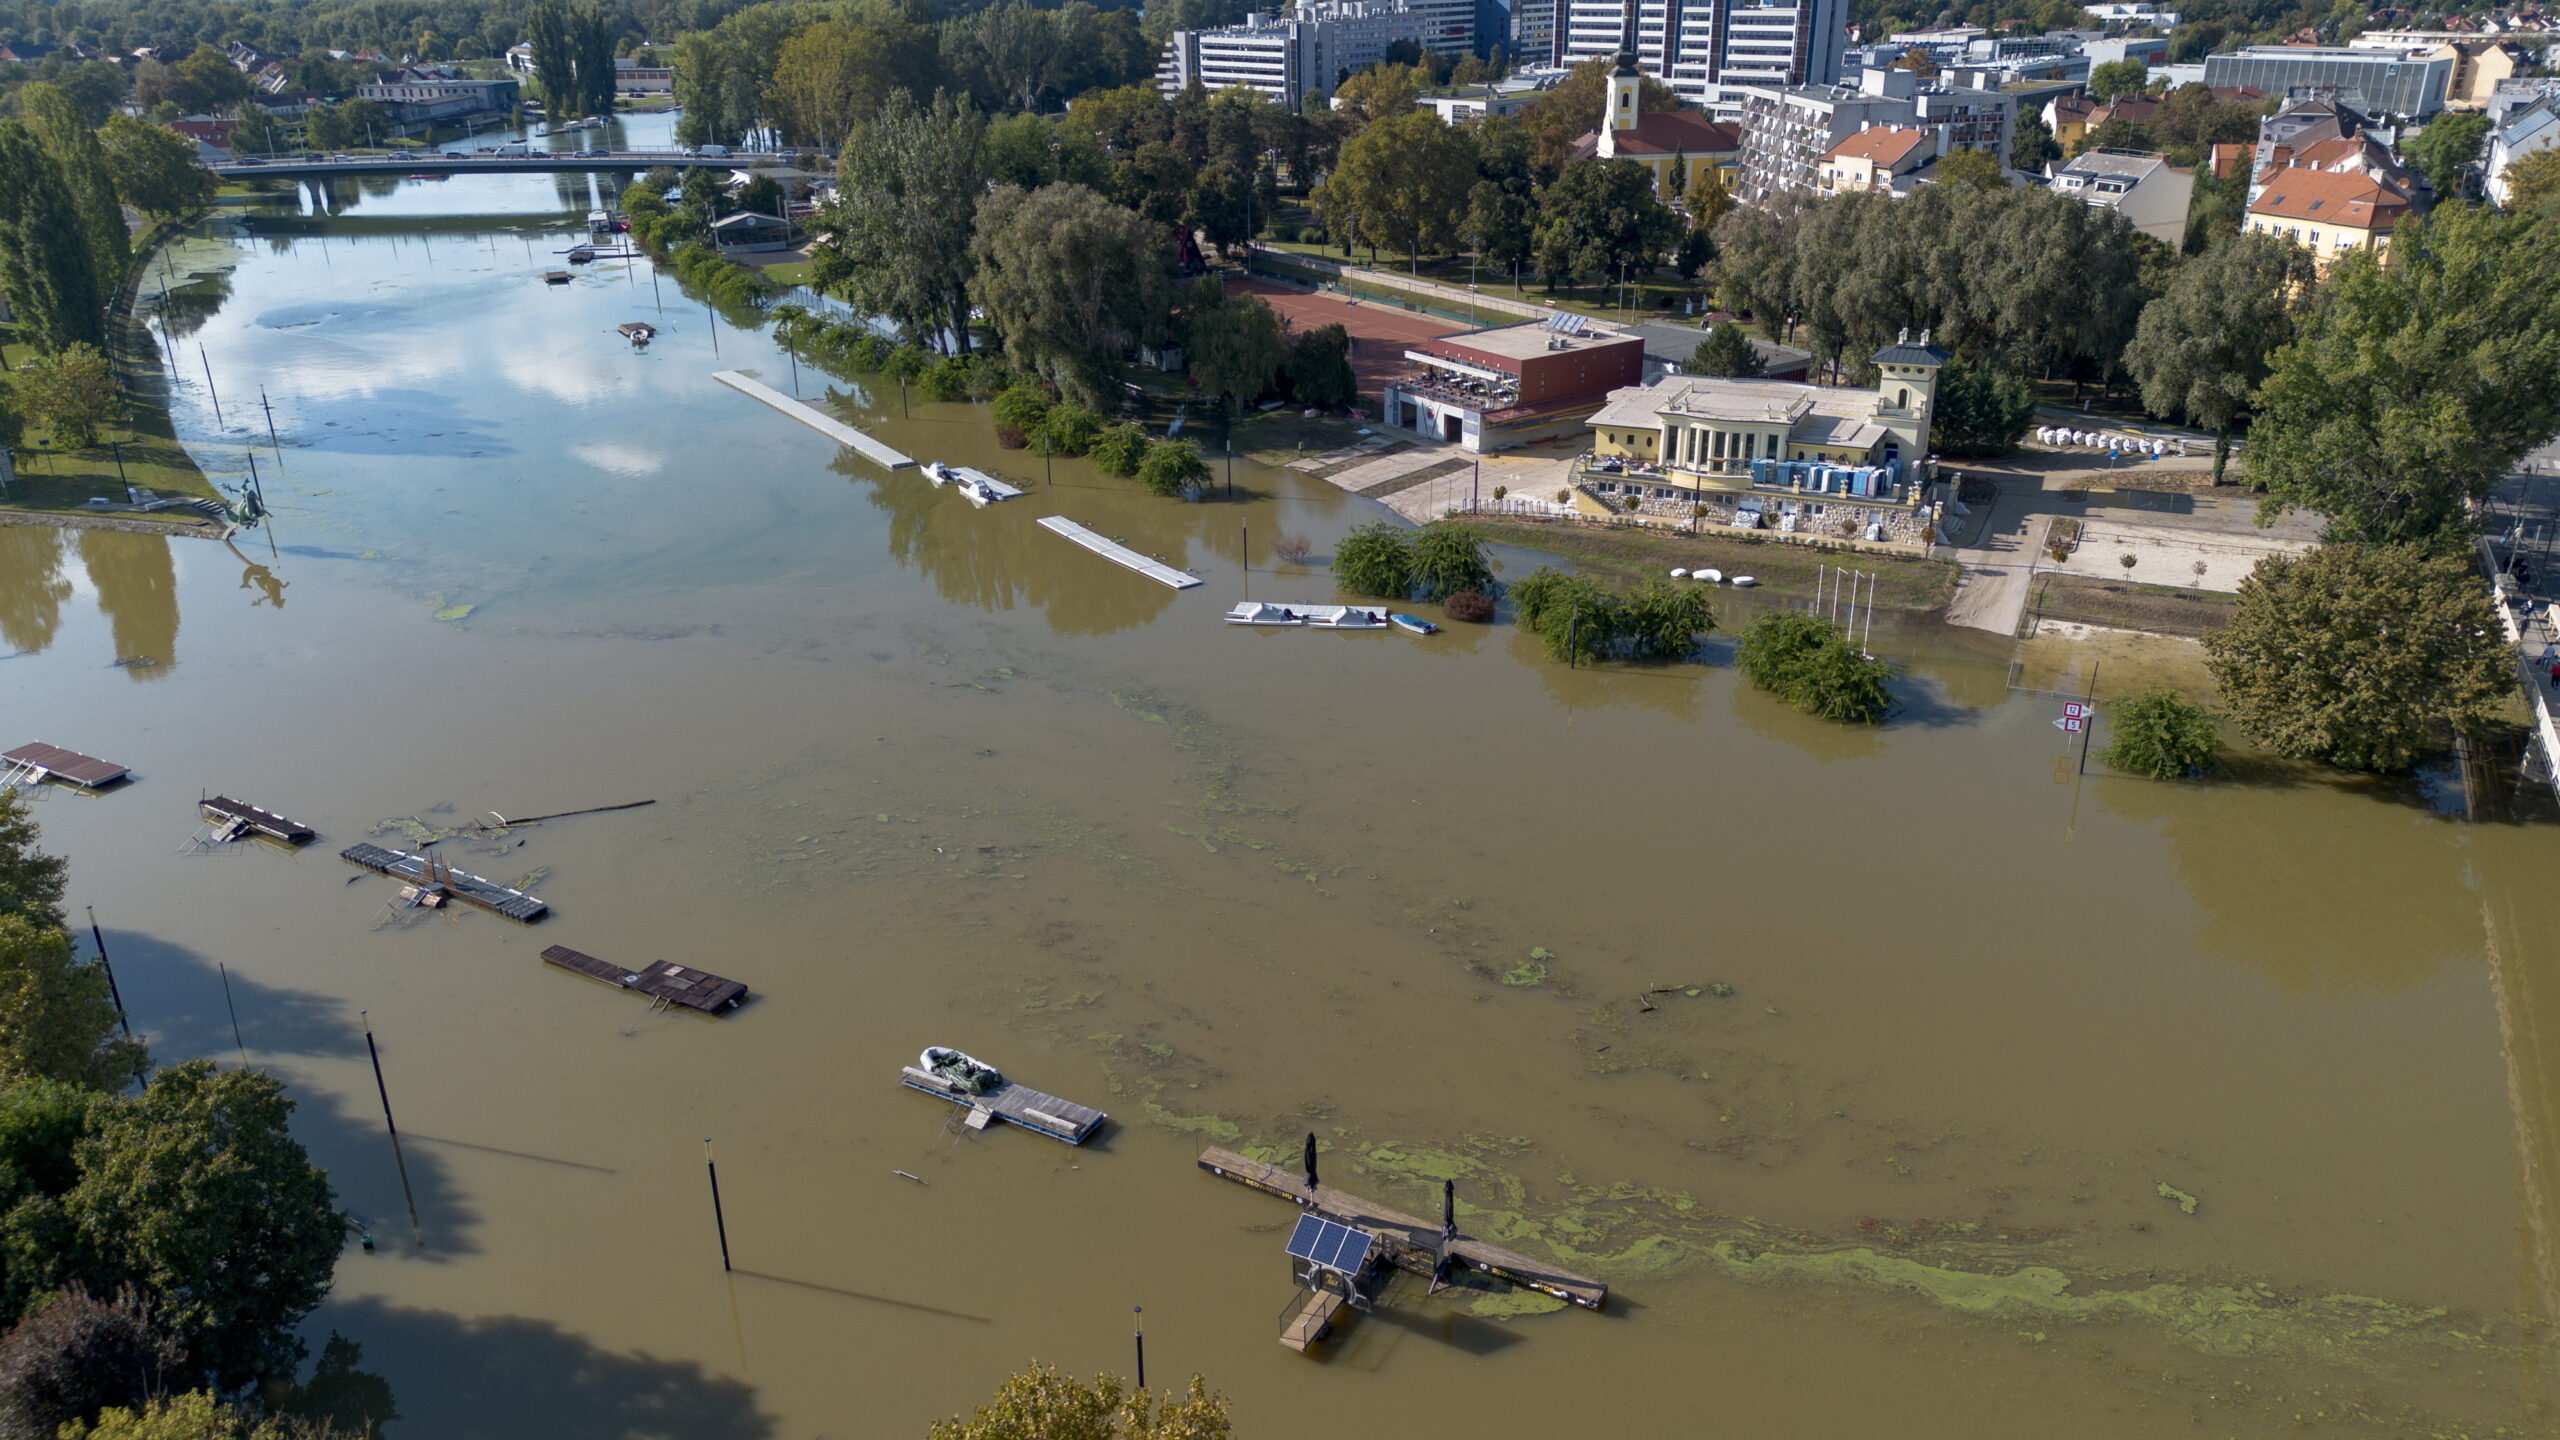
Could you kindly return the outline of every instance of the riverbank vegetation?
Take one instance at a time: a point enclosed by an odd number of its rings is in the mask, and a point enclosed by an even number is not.
[[[1507,587],[1521,624],[1546,642],[1550,654],[1573,665],[1610,659],[1659,664],[1689,658],[1715,622],[1709,593],[1704,587],[1651,579],[1623,594],[1576,575],[1544,567]]]
[[[20,797],[0,792],[0,1325],[0,1431],[37,1436],[96,1421],[101,1411],[196,1392],[189,1404],[255,1415],[259,1385],[289,1386],[303,1350],[294,1330],[325,1296],[347,1231],[327,1178],[289,1131],[294,1104],[273,1074],[191,1060],[154,1072],[144,1047],[125,1036],[102,960],[81,958],[61,907],[67,866],[37,848],[38,834]]]
[[[1466,524],[1447,518],[1413,530],[1381,521],[1358,526],[1337,543],[1331,567],[1338,586],[1349,593],[1393,600],[1444,601],[1464,591],[1490,596],[1495,589],[1494,573],[1480,536]]]
[[[1754,619],[1741,633],[1735,656],[1735,667],[1756,686],[1799,711],[1844,723],[1878,724],[1893,704],[1887,685],[1894,672],[1892,666],[1861,651],[1837,622],[1803,611],[1768,611]]]
[[[2108,703],[2104,719],[2111,740],[2102,757],[2110,767],[2161,781],[2198,775],[2211,766],[2220,748],[2213,712],[2168,688],[2156,686]]]
[[[1091,1382],[1078,1381],[1052,1365],[1038,1362],[1009,1378],[989,1401],[967,1418],[953,1417],[932,1423],[928,1440],[1224,1440],[1231,1434],[1226,1396],[1207,1390],[1204,1377],[1195,1373],[1180,1396],[1134,1388],[1120,1376],[1099,1373]]]
[[[2449,732],[2482,731],[2507,716],[2515,703],[2516,665],[2467,551],[2419,545],[2332,542],[2301,556],[2263,560],[2243,586],[2229,625],[2205,638],[2209,666],[2232,719],[2251,739],[2288,758],[2323,762],[2346,770],[2403,771],[2442,746]]]

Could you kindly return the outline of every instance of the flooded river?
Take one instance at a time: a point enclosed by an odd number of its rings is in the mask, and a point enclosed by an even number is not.
[[[2545,894],[2560,837],[2448,819],[2428,792],[2276,772],[2209,786],[2078,776],[2051,697],[2012,688],[2008,645],[1934,626],[1878,627],[1910,708],[1884,731],[1843,730],[1775,707],[1722,665],[1565,671],[1508,625],[1412,637],[1239,632],[1217,622],[1235,598],[1331,599],[1323,574],[1269,568],[1268,537],[1301,530],[1319,551],[1376,507],[1303,477],[1236,462],[1237,500],[1164,503],[1075,463],[997,451],[985,413],[833,385],[841,410],[903,450],[997,469],[1032,493],[982,511],[912,472],[882,473],[710,378],[733,366],[792,389],[786,357],[631,261],[542,286],[595,191],[540,176],[417,182],[216,221],[177,254],[166,312],[181,431],[211,475],[236,484],[255,449],[275,523],[230,543],[0,528],[0,728],[128,763],[139,784],[38,807],[155,1051],[274,1067],[303,1099],[297,1125],[380,1248],[348,1252],[311,1336],[349,1335],[397,1400],[394,1436],[913,1437],[1031,1359],[1126,1370],[1142,1305],[1151,1379],[1205,1372],[1250,1434],[2514,1435],[2549,1432],[2547,1322],[2560,1302],[2560,981]],[[1331,1182],[1425,1214],[1453,1177],[1462,1227],[1610,1281],[1608,1313],[1539,1313],[1520,1296],[1397,1284],[1320,1359],[1281,1349],[1289,1207],[1198,1172],[1204,1142],[1290,1154],[1312,1128]],[[654,807],[443,840],[436,854],[552,902],[543,925],[385,909],[391,886],[335,858],[360,838],[405,845],[485,818],[645,800]],[[963,1138],[896,1073],[924,1044],[954,1044],[1116,1120],[1083,1151],[1005,1128]],[[555,942],[627,964],[674,958],[749,982],[758,999],[718,1024],[669,1016],[536,961]],[[186,853],[197,790],[228,792],[318,826],[309,852]],[[1177,595],[1037,529],[1062,513],[1205,577]],[[379,1040],[425,1243],[413,1241],[358,1018]],[[715,1146],[736,1273],[723,1276],[705,1181]],[[613,333],[635,318],[662,326],[645,352]]]

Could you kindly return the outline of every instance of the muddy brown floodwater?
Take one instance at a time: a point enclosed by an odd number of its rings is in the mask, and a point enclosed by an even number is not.
[[[1236,632],[1217,621],[1235,597],[1329,600],[1322,573],[1239,569],[1240,528],[1332,541],[1374,507],[1297,476],[1237,464],[1238,500],[1182,506],[993,446],[982,407],[914,405],[837,382],[835,405],[903,449],[997,469],[1034,489],[993,509],[865,465],[709,378],[740,366],[788,388],[788,362],[640,265],[541,286],[583,198],[537,176],[313,195],[210,227],[176,257],[167,351],[210,363],[224,409],[180,366],[179,426],[211,474],[235,484],[274,404],[280,452],[260,458],[275,523],[233,543],[0,529],[0,731],[116,758],[137,784],[39,807],[156,1052],[237,1061],[218,964],[250,1059],[291,1079],[301,1132],[381,1248],[348,1251],[311,1335],[348,1334],[398,1397],[394,1436],[913,1437],[1030,1359],[1125,1369],[1141,1304],[1154,1377],[1202,1372],[1234,1398],[1241,1433],[2400,1436],[2549,1433],[2560,1083],[2550,831],[2450,820],[2435,785],[2370,785],[2253,766],[2246,782],[2170,786],[2075,771],[2051,697],[2012,688],[2009,646],[1930,625],[1877,627],[1908,708],[1881,731],[1833,728],[1772,706],[1725,665],[1564,671],[1508,625],[1412,637]],[[1287,1207],[1197,1172],[1203,1142],[1286,1153],[1312,1128],[1333,1182],[1421,1211],[1455,1178],[1463,1227],[1609,1280],[1608,1313],[1544,1313],[1517,1295],[1396,1288],[1320,1359],[1282,1350]],[[533,930],[474,913],[389,916],[390,886],[335,859],[355,840],[646,798],[654,807],[441,841],[457,868],[538,885],[555,914]],[[896,1070],[938,1042],[1116,1118],[1086,1150],[1003,1129],[961,1139]],[[755,1003],[718,1024],[669,1016],[537,962],[551,942],[627,963],[678,958],[751,983]],[[309,852],[184,853],[200,789],[238,795],[321,828]],[[1038,530],[1063,513],[1206,577],[1176,595]],[[413,1242],[363,1053],[359,1011],[379,1037],[425,1237]],[[737,1273],[721,1273],[702,1167],[715,1143]],[[645,352],[612,334],[634,317],[664,326]]]

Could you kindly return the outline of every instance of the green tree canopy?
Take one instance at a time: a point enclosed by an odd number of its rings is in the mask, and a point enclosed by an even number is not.
[[[1860,652],[1839,624],[1808,612],[1767,610],[1742,631],[1735,653],[1736,668],[1756,686],[1797,710],[1845,723],[1878,723],[1892,705],[1887,686],[1893,667]]]
[[[1414,557],[1412,533],[1404,528],[1384,521],[1373,521],[1354,528],[1337,543],[1331,566],[1337,585],[1347,593],[1394,599],[1409,599],[1414,583]]]
[[[2464,193],[2471,168],[2479,161],[2489,129],[2489,120],[2484,114],[2442,112],[2415,135],[2404,140],[2401,155],[2426,178],[2441,199],[2453,199]]]
[[[2161,418],[2183,418],[2215,432],[2214,480],[2222,481],[2232,430],[2250,397],[2269,374],[2272,355],[2293,338],[2295,306],[2314,278],[2309,253],[2289,240],[2270,234],[2242,234],[2189,259],[2174,272],[2165,291],[2146,306],[2124,363],[2141,388],[2146,407]]]
[[[2162,781],[2197,774],[2210,765],[2219,747],[2213,712],[2165,687],[2154,687],[2110,703],[2105,717],[2111,741],[2102,758],[2116,769]]]
[[[54,446],[67,450],[87,449],[97,443],[100,430],[117,419],[122,409],[111,368],[99,350],[85,342],[75,342],[55,351],[41,354],[26,366],[18,381],[18,400],[28,419],[48,425]]]
[[[1213,476],[1195,444],[1187,440],[1159,440],[1150,444],[1137,468],[1135,477],[1142,488],[1159,497],[1189,496],[1208,486]]]
[[[1298,332],[1291,337],[1288,370],[1293,395],[1299,406],[1333,410],[1351,405],[1356,398],[1356,375],[1350,363],[1347,331],[1340,323],[1333,323]]]
[[[1537,256],[1542,275],[1551,288],[1560,277],[1588,284],[1620,275],[1644,276],[1661,263],[1680,235],[1680,220],[1658,199],[1650,169],[1630,159],[1590,159],[1570,165],[1542,195],[1543,214],[1537,229]]]
[[[1411,110],[1375,122],[1343,146],[1336,168],[1319,189],[1317,198],[1329,225],[1344,233],[1355,233],[1369,244],[1405,251],[1410,268],[1417,268],[1421,252],[1443,253],[1455,247],[1466,215],[1468,194],[1476,181],[1475,159],[1468,135],[1443,123],[1435,111]]]
[[[2036,405],[2034,392],[2022,377],[1991,364],[1971,364],[1956,358],[1940,371],[1932,413],[1931,448],[1942,454],[1961,457],[2002,455],[2013,451],[2033,425]]]
[[[1237,406],[1254,401],[1275,383],[1289,355],[1282,319],[1260,296],[1248,294],[1229,298],[1193,318],[1187,328],[1185,360],[1202,391]]]
[[[2091,99],[2104,103],[2128,96],[2137,96],[2143,93],[2148,83],[2148,67],[2142,59],[2126,58],[2097,64],[2089,72],[2086,89]]]
[[[1030,192],[1003,186],[980,201],[976,236],[970,247],[978,269],[972,288],[1017,364],[1031,365],[1069,397],[1098,408],[1113,395],[1116,364],[1131,346],[1158,338],[1170,310],[1169,250],[1162,231],[1082,186],[1061,183]]]
[[[1195,1375],[1180,1398],[1130,1389],[1120,1377],[1098,1374],[1092,1382],[1078,1382],[1053,1366],[1037,1363],[1007,1380],[992,1399],[966,1419],[954,1417],[933,1423],[929,1440],[1225,1440],[1230,1433],[1226,1398],[1207,1390],[1202,1377]]]
[[[2476,729],[2496,719],[2513,700],[2517,674],[2489,605],[2485,585],[2462,548],[2332,542],[2299,557],[2270,557],[2252,571],[2228,624],[2205,637],[2208,661],[2232,720],[2253,739],[2286,757],[2324,762],[2344,769],[2388,772],[2408,769],[2450,729]]]
[[[1729,320],[1714,323],[1696,348],[1686,368],[1697,375],[1750,378],[1766,374],[1766,363],[1739,325]]]
[[[1939,159],[1934,171],[1936,183],[1950,186],[1980,189],[2006,189],[2010,182],[1997,159],[1986,152],[1972,149],[1958,149]]]
[[[119,1036],[119,1017],[104,970],[96,961],[82,961],[67,928],[14,914],[0,916],[0,1079],[37,1078],[103,1090],[119,1085],[142,1068],[145,1057],[140,1043]]]
[[[0,120],[0,295],[8,300],[23,339],[41,353],[56,353],[74,344],[103,344],[108,285],[97,270],[97,257],[79,223],[64,223],[78,214],[72,191],[36,132],[20,121]]]
[[[78,1149],[81,1178],[63,1200],[85,1253],[79,1269],[97,1281],[135,1284],[160,1298],[160,1321],[181,1346],[190,1364],[224,1389],[289,1371],[299,1350],[292,1329],[325,1297],[345,1232],[329,1182],[288,1128],[293,1104],[276,1078],[260,1070],[217,1071],[208,1061],[196,1060],[158,1072],[138,1098],[105,1106]]]
[[[67,861],[38,849],[39,831],[27,801],[14,790],[0,791],[0,917],[20,916],[40,925],[61,925],[65,919],[60,907],[67,879]]]
[[[1460,521],[1444,518],[1424,525],[1411,536],[1412,583],[1425,600],[1444,601],[1457,591],[1468,590],[1490,593],[1494,587],[1494,575],[1481,535]]]
[[[2247,464],[2251,479],[2267,488],[2267,506],[2298,505],[2327,515],[2332,539],[2424,540],[2461,533],[2470,502],[2486,494],[2529,450],[2560,430],[2560,227],[2451,204],[2397,229],[2387,258],[2361,250],[2340,258],[2299,316],[2297,338],[2277,351],[2257,396]]]
[[[124,116],[111,118],[99,133],[117,193],[136,209],[157,217],[174,217],[208,204],[218,184],[213,174],[197,160],[195,142],[168,129]]]
[[[938,92],[929,106],[917,106],[905,91],[892,93],[840,157],[838,198],[826,211],[824,224],[834,239],[815,248],[815,277],[821,287],[899,325],[911,341],[948,333],[959,351],[968,349],[969,285],[978,259],[974,243],[983,196],[983,118],[964,100]]]
[[[17,100],[19,115],[52,159],[72,196],[79,227],[102,285],[112,291],[122,278],[130,259],[129,241],[105,151],[74,98],[55,85],[34,82],[19,90]]]
[[[2540,209],[2553,195],[2560,195],[2560,147],[2544,147],[2511,162],[2502,173],[2502,180],[2508,193],[2505,208],[2512,212],[2529,212]]]

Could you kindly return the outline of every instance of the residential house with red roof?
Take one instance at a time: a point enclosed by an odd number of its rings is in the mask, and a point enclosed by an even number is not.
[[[2249,232],[2279,235],[2311,249],[2317,268],[2325,272],[2338,257],[2361,250],[2386,252],[2391,231],[2413,209],[2407,197],[2363,173],[2285,167],[2260,176],[2260,193],[2251,203],[2244,229]]]

